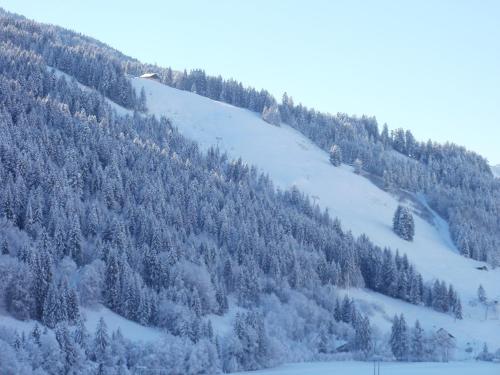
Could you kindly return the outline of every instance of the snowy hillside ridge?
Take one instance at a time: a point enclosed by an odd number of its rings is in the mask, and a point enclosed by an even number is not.
[[[439,278],[451,283],[456,287],[464,303],[464,320],[455,322],[452,317],[443,316],[439,324],[456,333],[461,346],[471,343],[479,350],[482,342],[486,341],[493,347],[500,346],[500,340],[494,333],[498,325],[496,320],[484,321],[484,308],[474,303],[479,284],[483,285],[492,299],[499,298],[500,270],[480,271],[484,263],[461,257],[451,242],[447,223],[427,206],[423,197],[415,197],[410,194],[392,195],[379,188],[366,178],[355,174],[349,166],[334,168],[328,160],[329,156],[301,134],[285,124],[280,127],[270,126],[255,113],[191,93],[174,89],[157,82],[136,78],[131,81],[136,91],[145,88],[149,113],[158,116],[166,115],[184,136],[197,141],[204,151],[215,145],[235,159],[240,157],[248,164],[255,165],[270,176],[276,185],[283,189],[295,186],[310,196],[323,208],[327,208],[332,215],[340,218],[344,226],[357,235],[365,234],[378,245],[391,247],[406,255],[426,279]],[[413,242],[405,241],[394,234],[391,227],[393,214],[400,203],[409,207],[415,214],[415,237]],[[417,316],[426,328],[440,328],[434,324],[435,314],[420,308]],[[412,307],[400,304],[395,308],[387,304],[385,300],[380,307],[388,310],[384,315],[389,318],[395,313],[411,311]],[[373,296],[369,299],[376,304],[378,297]]]

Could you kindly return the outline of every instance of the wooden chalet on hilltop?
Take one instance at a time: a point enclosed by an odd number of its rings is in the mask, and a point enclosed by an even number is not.
[[[159,75],[156,73],[145,73],[141,75],[140,78],[150,79],[154,80],[159,81],[160,79]]]

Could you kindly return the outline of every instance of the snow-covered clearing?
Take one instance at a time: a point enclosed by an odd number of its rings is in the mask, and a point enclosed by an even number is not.
[[[233,329],[233,323],[235,318],[238,313],[244,313],[248,311],[241,307],[237,306],[236,302],[234,298],[229,297],[229,308],[227,312],[222,316],[214,314],[211,314],[206,317],[206,319],[211,321],[212,326],[215,332],[220,335],[223,336],[230,333]]]
[[[496,375],[500,373],[500,364],[495,363],[477,362],[469,361],[465,362],[433,363],[400,363],[396,362],[380,364],[380,375],[472,375]],[[347,362],[324,362],[287,364],[272,369],[249,372],[235,373],[235,375],[330,375],[334,374],[345,375],[370,375],[374,374],[373,363],[367,362],[357,362],[349,361]]]
[[[386,319],[395,313],[403,312],[409,316],[407,320],[412,325],[414,319],[419,318],[426,329],[444,327],[457,337],[459,345],[463,348],[470,341],[478,351],[482,342],[486,342],[493,348],[500,347],[500,322],[495,312],[490,310],[488,320],[484,321],[486,312],[482,306],[472,306],[469,302],[475,300],[478,286],[482,283],[490,299],[500,299],[500,270],[479,271],[475,268],[485,264],[461,257],[451,243],[446,222],[427,209],[427,215],[415,215],[416,233],[414,242],[407,242],[394,235],[391,225],[394,212],[401,199],[380,189],[367,178],[355,174],[350,166],[335,168],[329,163],[328,154],[316,146],[304,136],[285,124],[280,127],[271,125],[261,120],[258,114],[188,92],[177,90],[148,79],[133,78],[132,83],[138,93],[144,86],[149,114],[169,117],[182,134],[195,141],[205,150],[216,144],[232,158],[242,158],[244,162],[254,165],[270,176],[279,188],[288,188],[294,185],[314,199],[322,208],[328,208],[331,214],[340,218],[344,227],[351,230],[356,236],[365,233],[377,245],[390,247],[408,255],[410,260],[427,280],[438,278],[454,285],[462,298],[465,320],[455,322],[452,317],[423,308],[414,306],[363,290],[351,291],[351,295],[361,300],[381,305],[386,313],[374,312],[372,319],[381,322],[381,329],[389,326]],[[415,211],[427,208],[421,197],[412,197],[403,202]]]
[[[108,332],[110,333],[120,329],[123,336],[133,341],[152,342],[160,340],[162,336],[161,330],[143,326],[124,318],[105,307],[99,305],[93,308],[82,308],[81,312],[83,316],[87,330],[92,334],[96,331],[97,324],[102,316],[108,328]],[[18,320],[2,312],[0,314],[0,325],[12,329],[29,334],[36,324],[34,320],[22,321]]]
[[[83,313],[86,319],[85,323],[89,332],[95,332],[99,320],[102,317],[107,324],[109,332],[113,332],[119,328],[123,336],[133,341],[152,342],[160,340],[162,336],[162,331],[156,328],[146,327],[125,318],[102,306],[98,306],[94,308],[86,308]]]

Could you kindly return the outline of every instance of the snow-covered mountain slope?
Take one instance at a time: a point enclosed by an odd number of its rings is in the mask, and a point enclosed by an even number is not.
[[[494,347],[500,346],[500,336],[495,333],[499,331],[500,323],[495,317],[497,312],[491,311],[486,322],[484,307],[474,306],[478,286],[482,283],[490,299],[500,299],[500,270],[481,271],[476,268],[485,264],[462,257],[458,254],[450,239],[447,223],[428,208],[423,198],[402,192],[396,196],[381,189],[366,177],[355,174],[349,166],[333,167],[329,162],[327,153],[317,147],[301,134],[285,124],[279,127],[263,122],[257,114],[184,91],[177,90],[148,79],[133,78],[132,83],[138,93],[144,87],[147,97],[147,107],[151,114],[169,117],[182,134],[198,142],[202,150],[217,145],[232,158],[242,158],[244,162],[254,165],[270,176],[278,187],[288,188],[294,185],[314,199],[322,208],[328,208],[331,214],[340,218],[344,227],[351,230],[355,235],[366,234],[377,245],[390,247],[408,255],[410,260],[428,281],[437,278],[453,284],[457,289],[464,305],[464,321],[456,321],[450,316],[438,313],[422,307],[417,307],[366,291],[356,291],[356,297],[364,301],[381,305],[386,312],[379,314],[381,329],[389,326],[388,319],[396,312],[408,312],[411,318],[420,319],[428,329],[443,327],[456,335],[463,347],[468,341],[479,347],[484,340]],[[391,227],[393,214],[399,202],[408,205],[415,213],[416,235],[413,242],[404,241],[394,234]]]

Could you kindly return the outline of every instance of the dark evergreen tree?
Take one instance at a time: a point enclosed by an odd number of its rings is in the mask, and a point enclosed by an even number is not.
[[[425,338],[424,331],[420,324],[418,320],[417,320],[413,329],[411,333],[411,339],[410,348],[411,360],[416,361],[421,361],[425,360]]]
[[[60,322],[64,322],[68,320],[68,303],[67,299],[68,291],[66,282],[57,282],[53,281],[50,285],[44,303],[42,318],[42,322],[48,327],[53,328]]]
[[[74,288],[68,288],[67,291],[66,302],[67,300],[67,311],[68,321],[73,324],[77,322],[80,318],[80,316],[78,298],[76,291]]]
[[[26,266],[20,266],[19,269],[14,270],[12,277],[5,289],[5,302],[7,310],[15,317],[21,320],[30,319],[33,308],[33,297],[30,290],[31,286],[31,276],[29,271]]]
[[[398,361],[404,361],[408,359],[409,349],[409,344],[408,329],[403,315],[402,313],[399,317],[396,315],[393,320],[392,330],[391,331],[390,344],[392,352]]]
[[[82,235],[79,221],[78,216],[74,215],[71,221],[68,225],[69,226],[68,231],[68,235],[66,243],[66,254],[72,257],[75,262],[79,265],[83,263],[82,254]]]
[[[461,320],[463,319],[462,305],[460,299],[456,299],[452,308],[453,310],[454,315],[456,319]]]
[[[85,325],[84,321],[81,318],[77,321],[73,335],[75,343],[79,345],[84,351],[87,356],[90,356],[91,352],[91,342],[90,335]]]
[[[94,335],[93,346],[93,356],[95,359],[95,361],[101,365],[106,364],[109,359],[109,352],[110,338],[108,334],[107,326],[102,316],[99,321]]]
[[[104,290],[104,299],[107,305],[112,309],[118,311],[121,307],[120,294],[121,296],[121,275],[118,258],[116,251],[112,249],[107,255],[106,261],[105,278],[105,283],[106,287]]]
[[[4,255],[10,255],[9,245],[7,241],[8,240],[4,238],[0,246],[1,250],[1,254]]]
[[[156,248],[153,246],[152,248],[146,247],[144,254],[144,259],[143,263],[144,267],[144,280],[146,284],[150,287],[154,288],[155,290],[159,291],[161,284],[160,280],[161,272],[161,267]]]
[[[40,247],[38,252],[35,253],[34,259],[31,265],[32,273],[33,277],[32,292],[34,299],[34,315],[36,319],[42,319],[45,301],[46,300],[48,291],[53,279],[52,262],[51,256],[45,248],[46,247]]]
[[[329,353],[329,339],[327,330],[324,327],[320,330],[319,335],[318,352],[321,354],[325,354]]]
[[[342,310],[339,299],[337,297],[334,311],[334,319],[337,321],[341,321],[342,319]]]
[[[63,354],[64,362],[64,370],[66,374],[74,373],[78,373],[78,367],[82,359],[82,355],[70,334],[67,326],[64,322],[57,325],[55,330],[56,336],[57,341]]]
[[[364,316],[365,317],[359,317],[356,321],[355,326],[354,349],[359,350],[363,352],[365,356],[369,355],[373,348],[373,341],[371,328],[370,323],[368,317]]]
[[[36,344],[40,346],[41,344],[40,337],[41,339],[41,331],[37,322],[35,325],[32,331],[31,332],[31,336]]]
[[[479,302],[484,303],[482,304],[486,303],[487,300],[486,293],[482,285],[479,285],[477,293]]]
[[[353,321],[353,315],[354,309],[353,302],[349,299],[350,298],[346,295],[343,300],[341,310],[342,311],[341,316],[341,320],[346,323],[349,323]]]
[[[408,208],[400,206],[399,205],[394,215],[393,222],[393,229],[396,234],[402,238],[408,241],[412,241],[415,233],[415,226],[413,217]]]

